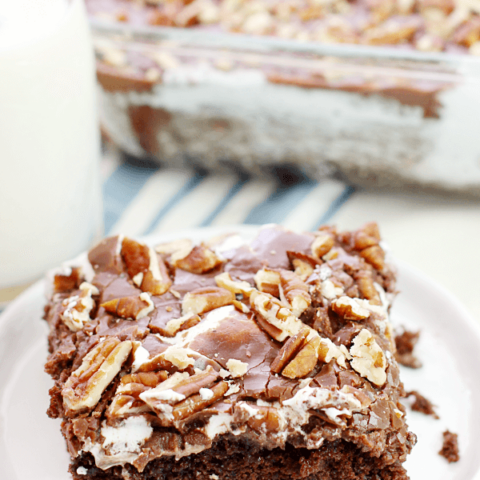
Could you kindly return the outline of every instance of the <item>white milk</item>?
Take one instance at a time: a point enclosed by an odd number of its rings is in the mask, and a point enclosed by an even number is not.
[[[101,233],[101,204],[98,166],[99,144],[95,99],[94,61],[83,3],[79,0],[0,0],[0,289],[26,284],[43,275],[45,270],[91,246]],[[0,296],[0,302],[5,299],[5,290]]]

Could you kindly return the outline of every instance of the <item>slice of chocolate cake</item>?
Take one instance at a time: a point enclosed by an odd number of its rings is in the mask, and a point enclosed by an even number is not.
[[[407,430],[404,408],[399,401],[404,394],[395,357],[395,344],[389,317],[390,302],[395,294],[395,273],[385,256],[376,224],[368,224],[356,232],[338,233],[334,227],[322,227],[318,232],[298,234],[273,225],[261,228],[256,238],[247,244],[240,236],[226,236],[196,245],[188,239],[151,247],[121,236],[106,239],[89,253],[89,264],[55,273],[45,317],[50,327],[47,372],[55,379],[48,415],[63,418],[62,429],[71,458],[70,472],[75,480],[121,479],[125,480],[316,479],[327,480],[408,479],[402,465],[415,442],[415,436]]]

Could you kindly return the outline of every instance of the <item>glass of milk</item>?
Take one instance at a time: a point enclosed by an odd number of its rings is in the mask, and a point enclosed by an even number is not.
[[[9,300],[29,283],[42,276],[46,270],[90,247],[102,233],[102,215],[98,164],[99,158],[99,134],[96,115],[94,59],[84,7],[82,0],[0,0],[0,305]]]

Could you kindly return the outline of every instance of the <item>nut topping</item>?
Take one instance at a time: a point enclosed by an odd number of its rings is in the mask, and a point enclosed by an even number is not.
[[[74,267],[70,269],[69,273],[58,273],[54,275],[53,283],[54,293],[65,292],[78,288],[81,283],[81,268],[77,267]]]
[[[192,314],[199,315],[224,306],[231,305],[235,299],[235,295],[230,291],[223,288],[215,287],[206,287],[204,288],[200,288],[187,293],[183,298],[182,307],[182,315]]]
[[[380,271],[384,268],[385,264],[384,259],[385,261],[385,253],[381,247],[377,245],[377,246],[368,247],[360,252],[360,255],[369,263],[376,269]]]
[[[289,336],[295,335],[302,328],[303,324],[298,318],[293,315],[291,311],[287,308],[278,300],[274,297],[266,293],[261,293],[255,290],[250,297],[250,304],[253,311],[281,332],[272,338],[276,340],[282,342]]]
[[[151,411],[150,407],[143,402],[138,395],[155,387],[167,379],[168,373],[164,370],[157,372],[151,372],[131,374],[126,375],[121,378],[121,382],[118,388],[110,406],[107,411],[107,417],[120,417],[148,412]]]
[[[331,250],[334,245],[334,240],[333,236],[329,233],[322,231],[320,232],[316,232],[316,237],[313,242],[311,246],[313,257],[318,260],[319,260]]]
[[[351,366],[361,375],[366,378],[371,382],[378,386],[382,386],[386,381],[386,359],[384,353],[368,329],[362,329],[358,335],[354,338],[350,353],[352,357]]]
[[[277,356],[271,365],[271,371],[275,373],[280,373],[283,369],[305,344],[310,332],[310,328],[302,328],[299,332],[288,339],[282,347]]]
[[[298,318],[311,304],[311,298],[308,287],[295,273],[285,270],[280,270],[281,286],[285,297],[290,307],[293,314]]]
[[[80,367],[71,374],[64,386],[62,390],[63,401],[69,415],[71,415],[86,409],[92,409],[99,401],[101,396],[104,391],[119,372],[123,364],[128,357],[132,348],[132,342],[128,341],[121,342],[113,336],[105,340],[93,348],[84,358]]]
[[[153,249],[131,239],[125,238],[122,243],[122,255],[126,264],[128,273],[134,283],[142,289],[142,291],[147,292],[153,295],[161,295],[167,292],[172,283],[163,260]]]
[[[154,310],[154,306],[148,293],[144,292],[138,296],[130,296],[111,300],[100,305],[108,312],[123,318],[126,319],[132,319],[139,320],[145,317]]]
[[[95,302],[92,297],[92,295],[99,295],[98,289],[93,285],[84,281],[79,287],[81,292],[80,295],[75,295],[64,300],[63,303],[66,307],[64,311],[61,315],[62,320],[72,332],[76,332],[82,330],[86,323],[90,322],[90,314],[95,306]]]
[[[184,258],[191,252],[193,248],[193,244],[191,240],[187,239],[182,239],[171,242],[158,245],[155,247],[155,251],[161,254],[168,255],[172,255],[171,261],[174,262],[177,260]]]
[[[166,325],[163,333],[165,336],[172,337],[176,335],[180,331],[185,330],[194,326],[200,322],[200,317],[197,315],[192,314],[194,313],[190,313],[179,318],[170,320]]]
[[[202,244],[193,248],[185,257],[181,258],[173,254],[171,258],[172,264],[176,267],[191,273],[202,274],[212,270],[222,263],[222,260],[209,248]]]
[[[295,357],[282,371],[282,375],[292,379],[305,377],[307,375],[312,372],[316,365],[319,357],[319,348],[321,344],[321,340],[318,335],[313,337],[313,338],[302,347]]]
[[[382,304],[380,296],[375,286],[371,275],[365,272],[359,272],[355,277],[360,295],[366,299],[373,305],[380,305]]]
[[[299,252],[291,251],[286,251],[287,255],[296,275],[302,280],[306,281],[312,274],[316,265],[322,262],[321,261],[303,253]]]
[[[226,365],[228,369],[234,378],[244,376],[247,372],[248,368],[248,364],[239,360],[235,359],[229,359]]]
[[[263,268],[257,272],[254,278],[256,284],[258,289],[262,292],[267,293],[273,296],[278,298],[280,294],[279,289],[281,282],[280,272],[267,268]]]
[[[235,294],[241,294],[248,297],[254,289],[248,282],[242,281],[234,281],[228,272],[225,272],[216,276],[215,280],[218,286],[227,290]]]
[[[369,317],[371,312],[364,308],[354,299],[347,296],[343,296],[333,301],[331,305],[333,310],[343,318],[349,320],[361,321]]]
[[[212,393],[208,399],[204,398],[200,394],[194,395],[190,397],[173,407],[172,414],[173,418],[177,421],[183,420],[191,415],[204,409],[213,404],[225,395],[229,388],[229,385],[226,381],[222,381],[210,387]]]

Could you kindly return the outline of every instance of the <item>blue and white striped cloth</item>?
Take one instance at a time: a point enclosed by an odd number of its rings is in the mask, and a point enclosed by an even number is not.
[[[317,182],[305,178],[286,183],[272,176],[246,178],[235,174],[205,174],[192,171],[139,165],[122,162],[118,153],[107,149],[102,162],[105,231],[106,235],[121,233],[136,236],[166,232],[189,228],[221,225],[279,223],[296,230],[313,230],[323,223],[329,221],[354,192],[353,188],[339,181],[328,179]]]

